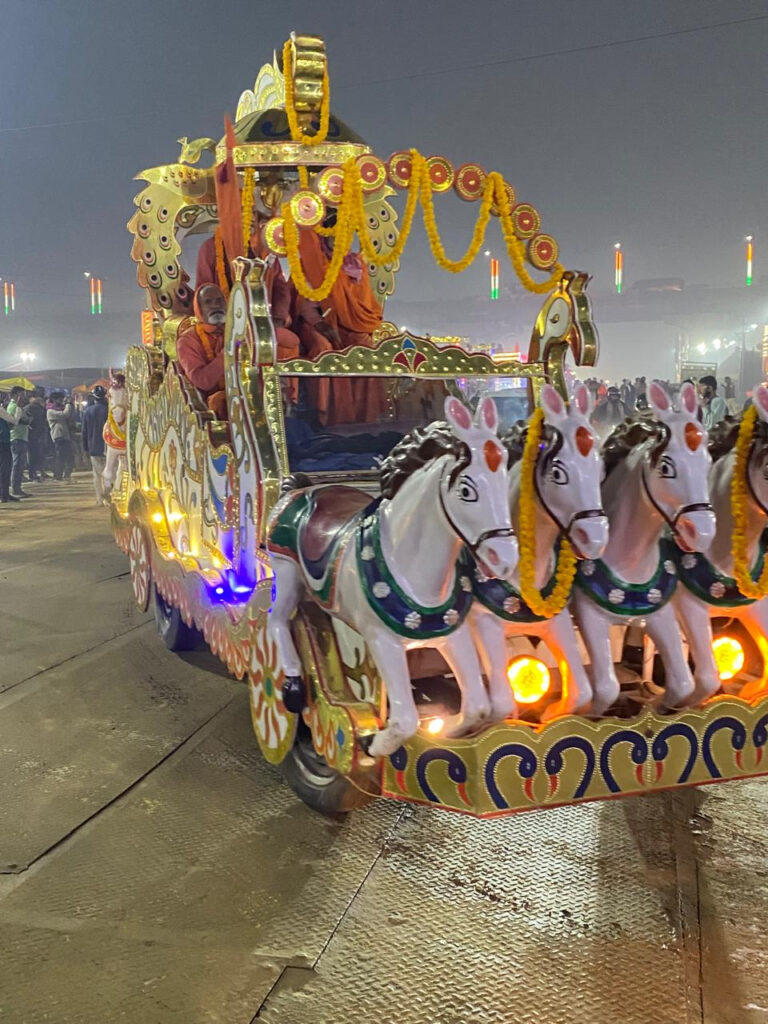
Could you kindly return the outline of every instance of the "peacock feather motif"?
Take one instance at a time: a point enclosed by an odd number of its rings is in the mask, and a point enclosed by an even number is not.
[[[385,185],[365,199],[364,205],[367,221],[368,234],[377,253],[385,253],[392,250],[396,244],[399,233],[397,226],[398,212],[388,200],[395,192],[390,186]],[[387,297],[393,293],[395,288],[395,275],[401,265],[398,258],[382,266],[369,263],[368,268],[372,289],[379,304],[383,307]]]
[[[202,169],[178,163],[141,171],[135,179],[147,182],[147,186],[134,199],[137,211],[126,226],[135,238],[130,255],[137,264],[137,282],[148,291],[153,309],[162,315],[181,315],[191,312],[192,292],[188,285],[189,277],[180,264],[181,246],[176,228],[182,227],[186,235],[200,219],[210,219],[216,201],[212,169]]]

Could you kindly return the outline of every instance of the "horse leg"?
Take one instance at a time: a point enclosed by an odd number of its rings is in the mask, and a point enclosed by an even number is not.
[[[548,721],[561,715],[583,713],[589,709],[592,699],[592,687],[583,664],[569,611],[565,609],[545,623],[541,633],[542,638],[557,660],[562,682],[562,695],[560,700],[546,707],[541,717],[541,721]]]
[[[371,656],[385,685],[389,708],[389,712],[386,727],[375,735],[368,752],[375,757],[390,755],[419,730],[419,716],[412,694],[410,674],[405,650],[401,640],[378,624],[364,633],[364,639]]]
[[[462,694],[461,713],[455,723],[445,730],[443,734],[447,736],[455,736],[466,732],[478,725],[489,722],[492,715],[491,701],[483,683],[479,661],[469,624],[465,621],[461,626],[446,638],[440,646],[441,651],[454,674]]]
[[[295,691],[298,700],[305,695],[304,689],[302,664],[291,633],[290,619],[298,605],[304,590],[304,584],[299,567],[292,559],[272,554],[271,559],[275,575],[275,598],[267,619],[267,633],[276,646],[280,663],[286,678],[286,687]]]
[[[591,669],[589,675],[592,685],[592,702],[591,711],[595,714],[602,714],[618,699],[620,688],[613,662],[610,639],[610,626],[608,618],[591,600],[576,591],[572,597],[573,610],[581,635],[590,657]]]
[[[742,606],[739,617],[755,642],[762,658],[763,664],[761,678],[748,683],[741,690],[739,696],[748,700],[764,696],[768,690],[768,599],[763,599],[751,605]]]
[[[511,687],[507,678],[507,650],[504,624],[499,618],[485,609],[475,608],[470,613],[470,626],[487,680],[491,706],[491,720],[500,721],[518,716],[517,704]]]
[[[669,708],[677,708],[689,705],[694,691],[694,681],[685,656],[679,627],[672,607],[668,605],[646,617],[646,627],[647,631],[657,648],[664,664],[665,674],[665,691],[663,705]]]
[[[679,584],[673,599],[673,606],[679,623],[687,639],[694,662],[694,687],[692,703],[700,703],[719,691],[721,684],[713,652],[711,622],[708,607],[701,601],[688,591],[684,585]]]

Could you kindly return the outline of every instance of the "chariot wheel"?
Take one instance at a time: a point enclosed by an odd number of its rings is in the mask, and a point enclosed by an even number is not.
[[[155,586],[154,591],[154,611],[157,628],[160,636],[168,649],[177,652],[193,650],[202,645],[203,641],[202,635],[195,627],[187,626],[184,622],[178,608],[167,603]]]
[[[141,612],[145,612],[149,605],[151,586],[151,565],[149,549],[146,532],[138,522],[134,522],[130,528],[128,554],[129,558],[131,582],[136,603]]]
[[[314,810],[326,816],[342,814],[366,805],[377,795],[375,778],[373,774],[362,777],[357,785],[351,779],[335,770],[315,751],[309,727],[300,719],[298,724],[295,741],[280,766],[287,784],[302,801]]]

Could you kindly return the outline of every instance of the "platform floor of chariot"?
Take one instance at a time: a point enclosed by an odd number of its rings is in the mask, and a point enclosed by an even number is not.
[[[382,801],[341,821],[326,821],[304,807],[262,759],[251,735],[246,686],[230,678],[211,654],[172,655],[159,643],[151,617],[135,611],[125,560],[110,539],[107,510],[94,506],[88,480],[83,474],[72,484],[29,485],[36,498],[0,513],[0,1024],[334,1024],[682,1024],[763,1024],[768,1021],[767,858],[768,781],[757,781],[531,813],[489,823]]]

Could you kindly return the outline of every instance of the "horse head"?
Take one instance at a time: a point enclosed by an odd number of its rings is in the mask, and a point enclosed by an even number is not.
[[[602,462],[589,421],[592,399],[585,385],[578,383],[568,408],[554,387],[545,383],[541,393],[541,405],[545,422],[554,434],[554,438],[537,460],[534,479],[537,496],[542,507],[572,544],[579,557],[593,559],[601,557],[608,540],[608,520],[601,506],[600,488],[602,473]]]
[[[707,448],[707,433],[697,418],[698,401],[693,384],[684,383],[680,392],[680,411],[674,409],[669,393],[659,381],[653,380],[648,389],[649,404],[662,428],[661,436],[645,443],[642,472],[645,491],[651,503],[670,527],[681,547],[689,551],[706,551],[715,535],[715,518],[709,498],[708,473],[711,461]]]
[[[453,459],[453,465],[448,472],[444,472],[440,484],[440,501],[448,522],[470,550],[484,574],[491,577],[506,578],[514,572],[518,561],[518,543],[512,531],[508,494],[507,454],[497,436],[499,423],[497,408],[493,400],[488,396],[479,403],[474,421],[468,409],[457,399],[449,396],[445,403],[446,420],[461,444],[461,454]]]
[[[758,508],[764,515],[768,515],[768,386],[761,384],[753,389],[753,403],[758,415],[759,421],[753,434],[753,440],[750,451],[747,472],[747,487]]]
[[[585,290],[590,277],[584,273],[568,271],[563,273],[557,288],[545,300],[535,322],[529,346],[528,362],[544,362],[548,378],[562,394],[566,394],[566,387],[563,366],[566,353],[570,349],[576,366],[595,366],[598,353],[598,338],[596,326],[593,321],[589,301]]]

